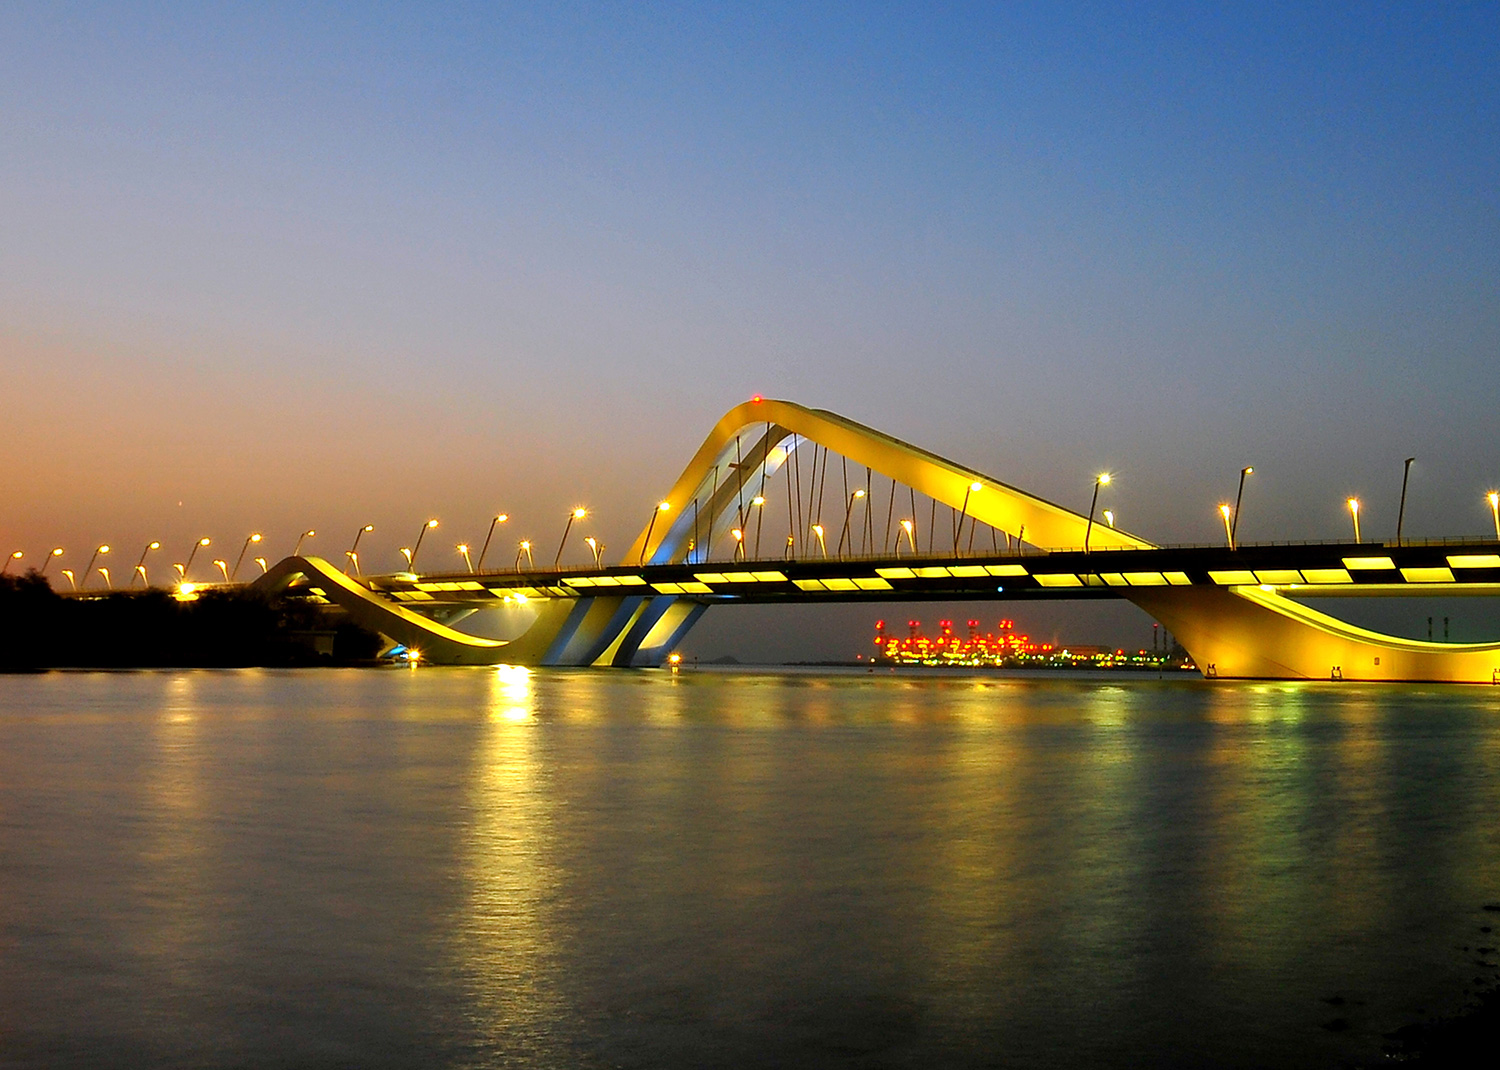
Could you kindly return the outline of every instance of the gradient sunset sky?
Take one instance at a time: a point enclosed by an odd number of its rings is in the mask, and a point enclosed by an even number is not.
[[[0,11],[0,548],[37,563],[47,548],[115,544],[131,558],[153,537],[177,560],[199,534],[235,551],[248,530],[264,531],[274,559],[310,526],[331,559],[366,522],[370,567],[393,568],[426,516],[442,517],[442,554],[505,509],[516,536],[554,547],[568,507],[591,507],[590,531],[622,552],[717,417],[753,392],[830,408],[1083,511],[1097,470],[1116,472],[1110,503],[1124,526],[1160,542],[1211,541],[1241,465],[1256,466],[1240,529],[1245,540],[1328,538],[1347,531],[1346,496],[1362,497],[1367,534],[1393,533],[1403,457],[1415,455],[1406,533],[1418,536],[1489,531],[1483,493],[1500,481],[1500,4],[288,4],[7,4]]]

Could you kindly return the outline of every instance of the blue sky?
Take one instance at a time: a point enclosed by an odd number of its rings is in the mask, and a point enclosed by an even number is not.
[[[1214,539],[1219,502],[1244,463],[1258,468],[1242,531],[1257,539],[1339,535],[1346,495],[1364,496],[1369,524],[1393,526],[1402,457],[1416,455],[1409,531],[1431,535],[1485,530],[1480,494],[1500,479],[1495,423],[1500,264],[1500,8],[1493,4],[827,5],[20,5],[0,11],[0,372],[4,377],[0,535],[22,545],[312,525],[414,527],[428,514],[474,528],[496,507],[544,520],[585,499],[609,544],[623,546],[719,414],[753,391],[834,409],[1081,509],[1094,471],[1112,468],[1121,523],[1164,542]]]

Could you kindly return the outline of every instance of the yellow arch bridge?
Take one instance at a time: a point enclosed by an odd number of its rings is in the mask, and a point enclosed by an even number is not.
[[[1462,644],[1407,640],[1362,629],[1300,604],[1302,598],[1365,595],[1500,595],[1500,542],[1453,540],[1163,548],[832,413],[767,398],[736,406],[719,421],[619,565],[595,568],[352,578],[318,557],[290,557],[273,566],[256,585],[337,605],[355,622],[442,664],[659,666],[711,604],[778,602],[1122,598],[1135,603],[1174,633],[1206,675],[1227,678],[1462,681],[1500,681],[1500,643]],[[791,534],[778,557],[758,554],[768,492],[775,486],[790,530],[817,551],[795,553]],[[931,503],[927,519],[891,531],[898,487]],[[837,509],[822,515],[830,456],[838,455],[843,487]],[[508,638],[488,638],[460,625],[479,615],[505,617]],[[890,494],[883,521],[874,495],[861,492],[874,472],[886,479]],[[709,548],[729,541],[730,561],[710,559]],[[935,532],[938,505],[950,507],[942,532]],[[989,545],[974,545],[981,526]],[[850,491],[847,464],[858,473]]]

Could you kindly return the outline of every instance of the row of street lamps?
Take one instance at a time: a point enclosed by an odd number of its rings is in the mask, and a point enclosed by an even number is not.
[[[1235,504],[1220,503],[1218,509],[1225,527],[1227,545],[1232,551],[1237,545],[1237,527],[1246,479],[1255,472],[1252,465],[1241,468]],[[459,543],[456,548],[470,573],[482,572],[497,527],[510,521],[509,514],[499,513],[492,518],[477,563],[471,557],[469,544]],[[234,583],[251,547],[264,541],[262,533],[248,534],[232,568],[224,558],[213,561],[226,583]],[[96,546],[80,579],[71,569],[60,570],[75,590],[85,588],[99,560],[113,551],[107,543]],[[1111,473],[1101,473],[1094,478],[1083,549],[1088,552],[1100,490],[1112,483]],[[440,525],[435,517],[424,522],[412,547],[400,547],[409,573],[414,571],[426,534]],[[368,523],[357,530],[350,548],[345,551],[346,570],[360,576],[359,546],[363,536],[376,530]],[[587,508],[579,506],[569,511],[552,567],[558,567],[574,523],[589,516]],[[186,582],[199,550],[211,546],[210,537],[195,539],[185,563],[173,563],[179,583]],[[854,505],[867,494],[862,488],[850,493],[836,553],[842,554],[846,540],[851,540],[850,526]],[[161,542],[153,540],[144,547],[132,571],[129,587],[138,579],[148,587],[147,555],[161,548]],[[984,487],[976,481],[968,486],[953,534],[956,554],[972,495]],[[661,500],[652,511],[638,563],[642,566],[659,516],[671,510],[670,503]],[[1402,538],[1407,486],[1413,457],[1405,460],[1396,541]],[[513,569],[520,571],[523,556],[532,570],[535,566],[531,540],[522,539],[518,543]],[[1360,501],[1352,496],[1346,500],[1353,524],[1354,542],[1361,542]],[[1500,542],[1500,492],[1488,491],[1485,496]],[[899,523],[913,555],[917,553],[914,518],[902,518]],[[736,560],[745,557],[745,530],[738,526],[731,530]],[[605,544],[590,536],[585,538],[597,567],[601,567]],[[827,559],[826,530],[821,523],[810,526],[823,558]],[[39,573],[44,575],[53,560],[64,555],[64,548],[56,547],[44,559]],[[292,556],[299,556],[304,542],[318,533],[311,528],[299,534]],[[23,550],[14,550],[5,560],[0,575],[24,558]],[[112,588],[111,574],[107,566],[97,568],[107,589]],[[251,558],[265,574],[269,565],[264,556]],[[1114,513],[1107,509],[1101,513],[1107,525],[1114,527]],[[766,498],[757,495],[750,504],[763,508]],[[793,537],[788,534],[786,553],[791,556]],[[895,552],[900,556],[901,547],[898,533]]]
[[[461,542],[456,548],[470,572],[482,571],[497,527],[510,519],[507,513],[493,516],[477,562],[472,559],[469,545]],[[213,563],[219,570],[225,583],[234,583],[251,547],[262,542],[265,536],[257,532],[248,535],[232,568],[225,559],[215,559]],[[80,575],[71,569],[60,570],[75,591],[85,588],[99,560],[114,552],[107,543],[94,548],[87,566]],[[413,571],[427,533],[440,525],[434,517],[424,522],[414,543],[409,547],[399,548],[409,571]],[[365,524],[357,530],[349,549],[344,552],[347,561],[346,570],[360,575],[359,545],[364,536],[374,531],[374,524]],[[212,545],[212,539],[206,536],[195,540],[185,562],[173,564],[179,584],[185,582],[200,550]],[[153,540],[144,547],[134,568],[129,587],[138,579],[149,587],[147,556],[162,547],[160,541]],[[573,524],[589,515],[582,506],[570,511],[554,564],[557,568]],[[518,543],[514,566],[519,571],[524,557],[529,568],[535,568],[532,541],[524,539]],[[601,565],[605,545],[592,535],[583,540],[590,548],[596,567]],[[66,553],[63,547],[55,547],[44,558],[39,574],[44,575],[53,561]],[[5,558],[0,574],[8,572],[11,566],[22,561],[26,554],[21,550],[15,550]],[[307,529],[299,534],[292,556],[300,556],[305,540],[316,537],[316,529]],[[101,565],[98,571],[107,589],[113,589],[112,578],[109,568]],[[268,561],[257,555],[253,560],[264,574],[268,569]]]
[[[1217,506],[1225,527],[1227,545],[1232,551],[1237,545],[1237,526],[1247,477],[1255,472],[1253,466],[1246,466],[1240,470],[1237,493],[1233,507],[1225,501]],[[1395,542],[1400,543],[1403,535],[1405,506],[1411,466],[1417,458],[1411,457],[1405,459]],[[1094,479],[1093,492],[1083,550],[1088,551],[1094,513],[1101,487],[1110,485],[1112,477],[1109,473],[1101,473]],[[1496,539],[1500,542],[1500,491],[1487,491],[1484,498],[1492,514]],[[1360,523],[1361,502],[1355,497],[1348,497],[1346,504],[1351,516],[1355,544],[1362,542]],[[1108,523],[1113,527],[1113,516],[1108,510],[1103,513]]]

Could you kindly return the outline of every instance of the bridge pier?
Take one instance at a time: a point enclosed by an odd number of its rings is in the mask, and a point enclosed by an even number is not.
[[[1408,640],[1369,631],[1333,618],[1269,590],[1247,587],[1133,588],[1127,598],[1157,619],[1173,633],[1205,675],[1213,678],[1377,681],[1494,682],[1500,669],[1500,643],[1462,644]]]

